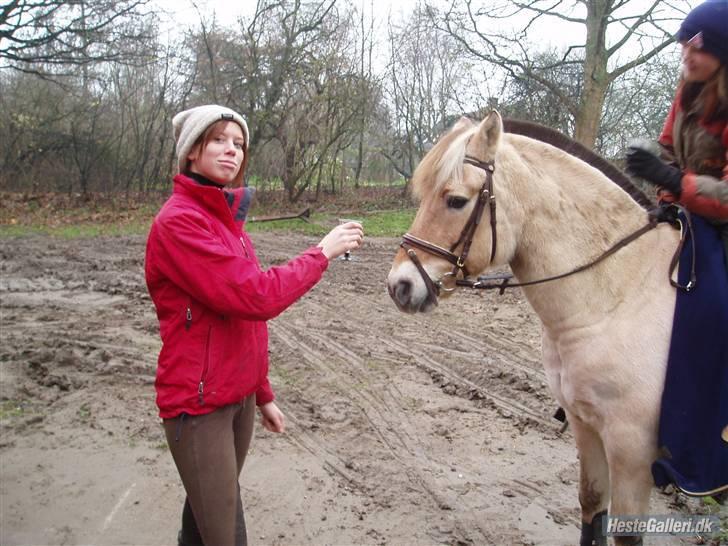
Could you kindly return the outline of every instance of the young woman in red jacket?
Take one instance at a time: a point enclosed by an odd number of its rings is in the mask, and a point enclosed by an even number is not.
[[[704,217],[721,231],[728,265],[728,0],[708,0],[691,11],[681,25],[677,37],[682,47],[682,72],[676,95],[658,141],[662,149],[662,160],[645,148],[634,146],[627,151],[627,169],[629,173],[640,177],[659,188],[661,201],[670,202],[677,201],[690,211]]]
[[[145,266],[146,282],[159,319],[162,343],[155,383],[159,412],[164,424],[168,444],[187,493],[178,540],[181,545],[246,545],[246,531],[238,480],[252,436],[256,405],[261,413],[263,427],[274,432],[284,431],[284,416],[275,403],[268,379],[268,338],[266,322],[286,309],[319,281],[330,260],[360,246],[363,236],[362,225],[352,222],[337,226],[316,246],[309,248],[286,264],[261,271],[253,246],[243,227],[253,191],[241,185],[248,158],[249,134],[246,122],[237,112],[214,104],[185,110],[173,118],[179,173],[175,176],[173,193],[154,220],[147,242]]]

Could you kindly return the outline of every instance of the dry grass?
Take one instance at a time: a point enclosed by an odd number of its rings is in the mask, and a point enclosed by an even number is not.
[[[0,232],[9,235],[37,232],[71,236],[80,235],[131,233],[145,233],[157,211],[167,198],[169,193],[124,194],[34,193],[0,192]],[[308,207],[314,212],[332,216],[360,216],[380,210],[391,210],[396,211],[413,208],[413,203],[400,187],[365,187],[357,190],[351,189],[335,194],[322,193],[316,201],[308,194],[295,203],[288,202],[286,195],[279,191],[258,192],[250,212],[252,216],[280,215],[299,212]]]

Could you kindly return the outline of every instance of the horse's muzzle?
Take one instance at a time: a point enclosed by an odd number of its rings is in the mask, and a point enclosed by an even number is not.
[[[438,305],[437,296],[427,291],[425,297],[418,296],[418,292],[412,280],[405,278],[388,281],[387,286],[390,297],[400,311],[408,313],[428,312]]]

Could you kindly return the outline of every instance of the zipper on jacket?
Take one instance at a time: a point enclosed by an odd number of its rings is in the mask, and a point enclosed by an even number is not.
[[[210,359],[209,354],[210,348],[211,326],[209,327],[205,347],[205,359],[203,368],[198,387],[198,399],[200,405],[204,405],[204,385],[207,378],[209,366],[209,361]]]
[[[246,257],[249,257],[247,247],[242,236],[241,235],[240,240],[241,243]]]
[[[186,309],[186,311],[185,330],[189,331],[192,321],[192,315],[191,308],[189,305]]]

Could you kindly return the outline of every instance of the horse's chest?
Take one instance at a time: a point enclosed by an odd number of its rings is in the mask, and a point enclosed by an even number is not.
[[[619,383],[619,375],[608,372],[611,365],[608,358],[604,358],[604,351],[594,339],[587,343],[559,343],[544,334],[543,345],[543,361],[549,387],[559,403],[573,414],[586,422],[593,422],[600,419],[601,411],[607,401],[618,399],[623,388]]]

